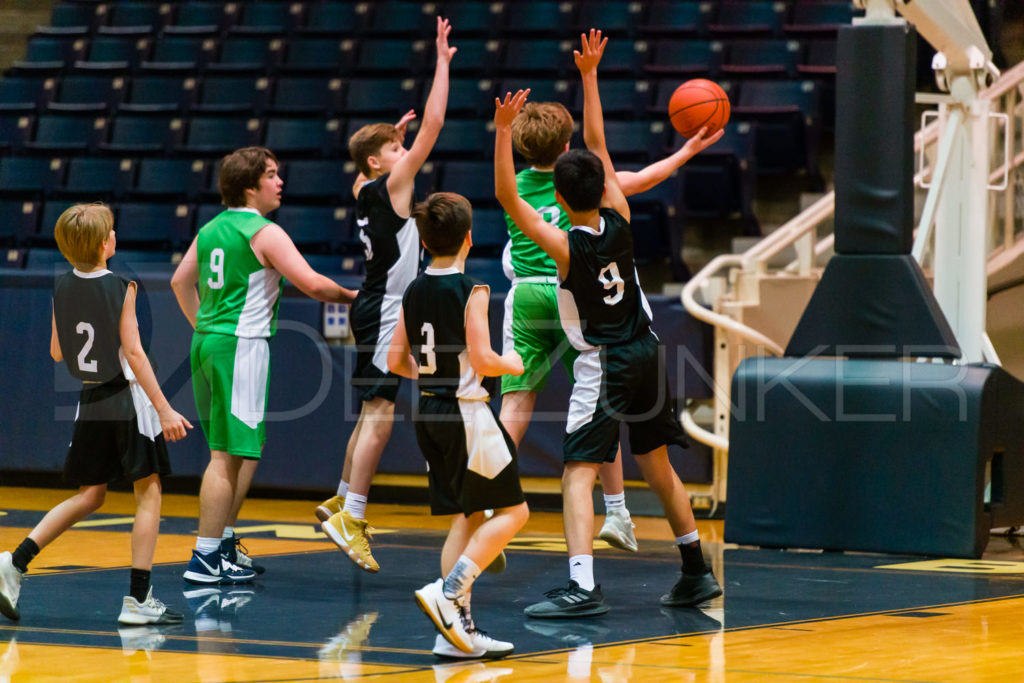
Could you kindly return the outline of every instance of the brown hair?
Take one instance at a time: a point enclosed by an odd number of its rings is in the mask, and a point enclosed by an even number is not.
[[[222,203],[228,207],[243,207],[247,205],[245,191],[249,189],[259,189],[260,179],[265,172],[269,160],[278,163],[277,157],[269,150],[263,147],[246,147],[234,151],[222,159],[218,179],[218,189],[221,195]]]
[[[349,150],[351,157],[363,175],[369,177],[372,170],[368,163],[368,157],[380,154],[380,150],[387,144],[396,141],[401,142],[402,138],[394,124],[382,123],[363,125],[349,138]]]
[[[572,116],[562,104],[555,102],[527,102],[520,112],[511,122],[512,141],[516,149],[529,163],[544,167],[552,166],[560,154],[564,152],[572,134],[573,126]]]
[[[457,254],[462,245],[466,235],[471,230],[472,220],[472,209],[469,200],[459,194],[448,192],[437,192],[428,196],[426,200],[417,204],[412,211],[422,242],[433,257],[451,256]]]
[[[101,203],[75,204],[64,211],[57,220],[54,230],[56,242],[63,256],[75,267],[97,265],[100,259],[100,249],[113,228],[113,214],[107,206]]]

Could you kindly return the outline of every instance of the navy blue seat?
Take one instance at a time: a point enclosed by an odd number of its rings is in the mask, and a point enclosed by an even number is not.
[[[651,83],[646,80],[625,79],[621,80],[602,79],[600,86],[602,109],[605,116],[612,118],[635,118],[645,114],[650,104],[652,93]],[[569,109],[576,116],[581,116],[583,109],[583,93],[582,88],[577,88],[573,105]]]
[[[722,73],[729,77],[746,77],[750,76],[783,78],[796,76],[797,64],[801,55],[801,44],[795,40],[736,40],[729,43],[726,57],[721,68]]]
[[[501,63],[503,72],[507,74],[515,74],[560,75],[567,72],[574,65],[572,49],[579,46],[569,41],[550,39],[541,39],[537,40],[513,40],[508,43]]]
[[[528,8],[515,5],[511,6],[505,16],[503,32],[533,37],[548,36],[565,36],[565,27],[572,24],[573,18],[573,5],[559,0],[532,0],[529,4]]]
[[[490,286],[492,292],[503,293],[509,290],[511,283],[504,272],[501,259],[492,257],[476,257],[470,256],[465,263],[465,274],[475,278]]]
[[[0,245],[11,247],[17,244],[23,244],[28,237],[38,232],[40,217],[40,207],[38,202],[25,199],[0,199],[0,214],[5,218],[0,223]],[[8,264],[3,267],[21,267],[23,263],[23,257],[17,265]]]
[[[196,96],[196,77],[189,75],[140,75],[131,79],[126,97],[118,106],[119,112],[140,113],[176,113],[191,105]]]
[[[666,134],[665,124],[661,121],[605,121],[605,134],[606,144],[609,154],[616,163],[632,161],[646,163],[654,161],[664,147]],[[573,135],[572,146],[583,148],[582,129]]]
[[[282,72],[333,75],[349,70],[354,62],[355,41],[336,38],[312,37],[296,37],[289,42],[281,66]]]
[[[331,156],[339,149],[341,126],[337,119],[322,120],[318,119],[298,119],[271,118],[267,123],[265,145],[282,156],[297,155]]]
[[[98,5],[91,3],[58,2],[54,4],[49,25],[56,27],[78,27],[90,30],[98,23],[97,13]]]
[[[245,72],[256,74],[263,74],[275,67],[279,63],[284,47],[283,41],[275,38],[269,39],[262,37],[228,37],[222,41],[218,58],[215,62],[208,63],[205,68],[210,71]]]
[[[91,41],[86,56],[86,62],[77,62],[75,66],[77,70],[121,71],[136,67],[140,62],[147,58],[151,43],[150,39],[133,36],[101,35],[95,35]]]
[[[503,41],[495,39],[470,39],[460,40],[454,42],[458,48],[456,60],[458,74],[487,76],[499,71],[500,61],[503,50]]]
[[[418,104],[418,90],[416,81],[412,79],[378,78],[380,79],[354,79],[349,82],[345,99],[345,108],[350,115],[363,117],[373,114],[378,114],[397,121],[399,117]]]
[[[109,6],[107,13],[107,25],[113,27],[145,27],[147,33],[160,30],[169,18],[171,8],[170,4],[164,4],[131,0],[120,0]]]
[[[29,270],[44,271],[50,273],[69,271],[71,267],[56,248],[32,248],[27,251],[24,269]]]
[[[125,202],[115,207],[118,244],[131,248],[158,249],[168,250],[181,246],[188,239],[192,222],[191,207],[186,204],[161,204]]]
[[[357,34],[361,32],[368,20],[369,8],[369,3],[327,2],[316,2],[310,4],[307,11],[305,23],[298,29],[298,33],[323,36],[330,35],[335,36]]]
[[[58,112],[103,114],[118,104],[123,97],[124,91],[125,79],[119,76],[111,77],[87,75],[69,75],[62,78],[56,94],[48,106],[49,111]]]
[[[852,3],[843,1],[825,0],[805,1],[797,1],[792,9],[790,19],[784,23],[783,28],[786,33],[799,36],[834,35],[840,26],[851,24],[854,16],[863,15],[862,11],[855,11]]]
[[[318,160],[293,160],[286,163],[281,173],[284,183],[284,193],[288,200],[306,204],[317,203],[327,203],[334,204],[341,203],[343,197],[351,197],[351,187],[343,187],[346,162],[340,159]]]
[[[70,159],[67,164],[67,174],[62,185],[56,190],[55,195],[65,198],[76,198],[93,201],[97,200],[109,202],[119,199],[130,185],[135,166],[132,160],[106,157],[83,157]]]
[[[634,76],[642,76],[643,66],[647,60],[648,43],[644,41],[617,40],[607,44],[600,63],[601,76],[608,75],[619,77]]]
[[[78,36],[35,36],[29,38],[24,59],[16,63],[24,70],[35,68],[44,70],[59,69],[66,67],[70,67],[73,62],[84,57],[87,41]]]
[[[798,73],[810,76],[832,78],[836,73],[836,53],[837,45],[835,39],[811,40],[806,48],[805,54],[797,67]]]
[[[367,34],[376,35],[390,35],[407,39],[423,38],[431,35],[435,25],[435,15],[424,11],[424,3],[411,0],[379,0],[371,4],[371,10],[368,22],[364,30]]]
[[[449,91],[447,109],[449,115],[472,115],[493,118],[495,89],[493,81],[488,79],[468,78],[452,78],[449,82]],[[431,81],[429,78],[423,85],[423,92],[429,92]]]
[[[153,154],[167,152],[182,136],[182,120],[174,117],[162,116],[119,115],[111,120],[108,142],[100,144],[100,150],[121,154]]]
[[[24,147],[35,152],[80,154],[93,151],[104,136],[106,129],[106,119],[87,115],[83,116],[56,114],[45,114],[38,117],[34,136],[31,141],[25,143]]]
[[[576,34],[588,32],[590,28],[601,28],[603,35],[616,37],[631,36],[635,33],[636,27],[641,18],[642,3],[624,2],[616,0],[591,0],[591,1],[579,3],[578,12],[572,24],[572,32]],[[602,68],[605,61],[602,57]]]
[[[448,19],[460,36],[488,36],[498,33],[503,27],[506,9],[504,4],[500,3],[477,2],[471,1],[443,2],[437,14]]]
[[[723,138],[688,161],[679,171],[682,179],[682,196],[681,209],[687,216],[741,220],[744,224],[743,233],[749,235],[761,234],[752,206],[756,169],[753,128],[749,122],[731,122],[726,126]],[[673,149],[678,149],[686,140],[675,133]]]
[[[165,27],[165,33],[185,29],[195,28],[219,30],[228,28],[237,18],[237,4],[224,2],[190,0],[187,2],[175,3],[176,11],[173,23]]]
[[[493,163],[482,161],[449,161],[444,163],[439,172],[438,190],[458,193],[466,197],[474,206],[481,205],[485,206],[497,204],[494,194],[494,176]]]
[[[432,70],[434,62],[431,54],[427,54],[425,41],[411,41],[407,39],[377,39],[361,41],[358,48],[358,56],[353,68],[356,75],[398,73],[417,73],[424,67],[429,66]]]
[[[158,198],[167,199],[182,203],[196,200],[204,182],[209,163],[202,160],[157,158],[146,158],[139,161],[136,179],[130,190],[130,197],[151,199]]]
[[[151,58],[140,63],[140,69],[151,72],[170,71],[179,71],[191,74],[198,68],[206,64],[214,55],[215,41],[208,38],[185,35],[165,35],[154,42]]]
[[[494,258],[500,258],[503,250],[509,239],[508,230],[504,211],[499,208],[474,208],[473,213],[472,235],[473,245],[471,253],[474,257],[487,256]]]
[[[30,138],[34,125],[34,117],[29,115],[9,115],[5,114],[0,117],[0,151],[11,151],[16,152],[21,151],[26,141]]]
[[[38,233],[30,237],[29,245],[56,249],[54,234],[54,228],[61,214],[76,202],[65,200],[50,200],[43,203],[40,228]],[[70,265],[65,261],[58,251],[55,263],[59,263],[60,266],[70,269]]]
[[[46,77],[32,76],[12,76],[0,78],[0,113],[5,117],[26,113],[32,113],[39,107],[44,106],[52,98],[54,87],[54,80]]]
[[[241,17],[231,26],[230,33],[267,36],[285,34],[298,24],[302,13],[302,3],[283,2],[251,2],[242,4]]]
[[[649,60],[645,67],[646,71],[659,77],[669,76],[690,77],[713,77],[718,74],[722,60],[723,44],[718,41],[687,40],[689,41],[663,40],[656,43],[649,54]]]
[[[527,88],[531,90],[528,101],[541,102],[552,101],[559,102],[568,107],[573,103],[576,83],[567,79],[554,79],[534,78],[522,76],[513,76],[503,80],[499,85],[496,96],[503,98],[505,94],[510,92],[514,94],[517,90]],[[490,114],[489,118],[493,119],[493,98],[490,102]]]
[[[176,265],[171,260],[171,253],[167,251],[153,251],[118,248],[113,256],[108,261],[108,267],[115,272],[131,278],[136,273],[165,273],[169,275],[176,269]]]
[[[743,1],[727,0],[716,5],[715,16],[708,26],[709,31],[715,35],[750,36],[780,36],[785,13],[785,5],[774,0],[749,0]]]
[[[818,146],[820,135],[820,88],[814,81],[747,81],[740,85],[738,98],[734,99],[733,116],[739,120],[749,120],[754,124],[756,153],[759,173],[790,173],[796,171],[806,172],[811,190],[822,189],[823,181],[818,166]]]
[[[221,76],[209,75],[203,79],[199,97],[190,107],[193,112],[206,114],[221,113],[261,113],[266,107],[269,100],[269,88],[270,80],[264,76]]]
[[[343,80],[337,77],[295,76],[282,76],[277,79],[269,108],[272,113],[277,115],[300,114],[314,114],[331,115],[340,109],[343,92]]]
[[[222,204],[208,203],[203,203],[193,208],[194,218],[191,234],[193,237],[204,226],[226,209]]]
[[[470,120],[447,119],[434,146],[431,154],[432,158],[471,159],[481,159],[490,157],[493,151],[494,141],[494,133],[487,131],[487,120],[478,118]]]
[[[276,211],[273,218],[288,234],[300,250],[324,253],[331,251],[342,242],[345,224],[349,217],[346,209],[337,207],[323,206],[304,206],[285,204]]]
[[[27,260],[28,249],[21,249],[9,248],[4,250],[0,257],[0,269],[15,270],[19,270],[24,268]]]
[[[711,3],[691,3],[668,0],[651,3],[641,21],[639,28],[641,34],[646,36],[657,37],[670,35],[675,36],[695,36],[704,34],[711,17],[710,12],[712,7]]]
[[[179,145],[177,151],[188,154],[211,155],[225,154],[239,148],[257,144],[260,132],[260,120],[255,118],[233,117],[228,118],[214,117],[193,117],[188,121],[185,142]]]

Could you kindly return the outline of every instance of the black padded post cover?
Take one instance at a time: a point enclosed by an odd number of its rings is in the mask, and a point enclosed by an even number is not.
[[[861,25],[839,27],[837,50],[836,113],[835,158],[835,251],[841,254],[905,254],[910,252],[913,240],[914,195],[912,181],[914,166],[913,138],[915,121],[914,100],[916,57],[915,31],[909,24],[905,26]]]
[[[996,366],[856,360],[750,358],[742,362],[733,378],[725,540],[733,543],[790,548],[814,548],[965,557],[980,557],[993,525],[1024,525],[1024,384]],[[985,506],[986,465],[992,467],[993,503]]]
[[[957,341],[916,261],[909,255],[850,255],[836,254],[830,260],[785,350],[786,356],[913,357],[959,358],[961,354]]]

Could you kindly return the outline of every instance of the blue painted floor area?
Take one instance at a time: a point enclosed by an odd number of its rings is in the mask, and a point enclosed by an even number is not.
[[[438,577],[442,532],[390,533],[373,547],[383,571],[375,576],[360,571],[339,551],[311,552],[258,558],[268,571],[252,585],[229,588],[194,587],[181,581],[185,564],[156,566],[152,575],[156,596],[187,615],[184,625],[172,628],[118,628],[116,618],[127,581],[126,569],[82,570],[28,576],[23,584],[21,623],[2,622],[0,644],[17,635],[19,643],[49,643],[302,658],[338,659],[358,649],[363,662],[417,667],[433,665],[434,629],[412,599],[414,590]],[[522,609],[567,580],[566,558],[561,553],[512,551],[504,574],[483,574],[474,587],[472,608],[477,624],[498,638],[514,641],[517,655],[702,632],[787,624],[861,614],[894,612],[893,618],[923,617],[941,612],[941,605],[1024,594],[1022,574],[994,576],[881,569],[877,567],[922,559],[893,556],[727,549],[715,563],[726,593],[706,610],[661,608],[657,599],[673,585],[678,569],[678,557],[667,544],[645,543],[657,551],[648,555],[598,551],[594,567],[612,612],[604,616],[578,620],[535,620],[524,617]]]

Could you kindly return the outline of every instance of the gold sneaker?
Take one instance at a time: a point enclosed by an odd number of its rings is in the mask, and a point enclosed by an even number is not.
[[[326,522],[332,515],[342,512],[344,505],[345,497],[336,495],[318,505],[315,511],[315,516],[322,522]]]
[[[379,572],[379,566],[371,554],[369,543],[372,539],[371,530],[366,519],[355,519],[349,512],[342,511],[332,515],[321,525],[323,530],[333,542],[346,552],[350,559],[361,568],[371,573]]]

